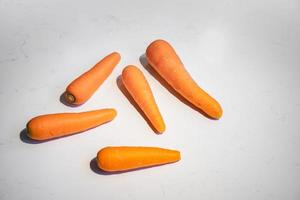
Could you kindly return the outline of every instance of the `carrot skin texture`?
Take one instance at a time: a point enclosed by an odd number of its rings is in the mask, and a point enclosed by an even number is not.
[[[124,85],[130,94],[141,109],[142,110],[158,133],[162,133],[165,131],[165,127],[166,127],[162,116],[157,105],[150,87],[146,79],[141,70],[140,70],[136,67],[132,65],[128,65],[130,66],[125,67],[122,72],[122,81]]]
[[[102,110],[97,110],[78,113],[62,113],[42,115],[31,119],[27,124],[27,133],[29,137],[35,140],[46,140],[69,135],[76,133],[82,132],[89,129],[110,121],[113,120],[117,113],[115,109],[100,109]]]
[[[147,47],[146,52],[146,57],[149,64],[157,71],[159,75],[169,83],[175,90],[192,104],[204,112],[209,116],[215,119],[219,119],[222,115],[223,111],[219,103],[212,97],[202,89],[198,85],[192,78],[185,68],[183,64],[173,48],[169,43],[163,40],[156,40]]]
[[[86,102],[108,77],[112,72],[115,67],[119,62],[121,57],[119,53],[115,52],[113,52],[105,57],[100,61],[93,67],[92,68],[81,75],[69,84],[66,90],[65,97],[68,103],[76,105],[80,105]]]
[[[135,147],[121,146],[119,147],[106,147],[100,150],[97,155],[97,159],[98,167],[104,171],[113,172],[122,171],[126,171],[141,168],[154,166],[159,165],[176,162],[180,160],[180,151],[166,149],[155,147]]]

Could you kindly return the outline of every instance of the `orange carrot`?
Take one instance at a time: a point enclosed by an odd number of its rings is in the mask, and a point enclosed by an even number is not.
[[[27,133],[30,138],[37,140],[45,140],[68,135],[84,131],[102,124],[111,121],[115,117],[117,113],[115,109],[100,109],[102,110],[97,110],[85,112],[77,113],[61,113],[44,115],[38,116],[30,120],[27,124]]]
[[[150,87],[145,77],[142,72],[137,67],[130,65],[126,67],[125,67],[122,73],[122,80],[124,85],[130,94],[149,120],[158,133],[161,133],[165,131],[165,124],[162,117],[160,112],[156,103]]]
[[[176,162],[180,160],[180,151],[166,149],[155,147],[128,147],[122,146],[120,147],[106,147],[100,150],[97,155],[97,159],[98,167],[103,170],[108,172],[123,171],[159,165]]]
[[[219,103],[202,89],[201,89],[186,70],[183,64],[178,56],[175,51],[169,43],[163,40],[156,40],[150,44],[147,48],[146,53],[146,57],[149,64],[157,71],[160,76],[164,79],[181,95],[191,103],[211,117],[217,119],[219,119],[222,115],[222,109]]]
[[[65,98],[69,104],[79,105],[85,103],[101,85],[112,72],[114,68],[118,63],[120,60],[120,54],[116,52],[113,52],[104,58],[99,62],[92,68],[80,76],[68,85],[68,86],[65,93]]]

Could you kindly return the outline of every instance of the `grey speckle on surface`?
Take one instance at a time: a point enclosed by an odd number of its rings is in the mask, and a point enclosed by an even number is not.
[[[21,43],[20,47],[19,47],[22,54],[25,58],[28,58],[28,56],[25,50],[24,49],[24,48],[26,44],[26,40],[25,40]]]

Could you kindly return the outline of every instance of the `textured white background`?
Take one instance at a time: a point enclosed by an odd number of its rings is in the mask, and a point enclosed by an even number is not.
[[[0,141],[0,200],[43,199],[173,199],[230,200],[235,199],[300,200],[300,79],[300,4],[298,0],[252,1],[226,0],[196,1],[161,0],[143,1],[76,1],[0,0],[0,108],[1,112]],[[166,39],[174,46],[194,79],[220,102],[224,110],[224,117],[218,121],[209,120],[181,102],[164,88],[140,63],[139,58],[149,43],[158,38]],[[39,144],[32,144],[20,139],[20,134],[29,119],[40,114],[60,112],[76,112],[114,106],[118,111],[118,116],[114,121],[84,133]],[[99,149],[108,145],[143,145],[179,149],[183,160],[174,164],[121,174],[109,175],[95,173],[89,165]],[[167,130],[162,136],[155,135],[137,111],[122,94],[116,84],[116,78],[127,64],[135,64],[145,73],[167,124]],[[69,82],[112,51],[119,51],[122,56],[121,62],[103,85],[87,103],[80,107],[70,108],[60,102],[59,97]]]

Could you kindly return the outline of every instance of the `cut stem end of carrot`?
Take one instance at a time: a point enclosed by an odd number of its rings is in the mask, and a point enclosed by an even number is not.
[[[65,99],[66,99],[68,103],[74,103],[76,100],[75,96],[67,92],[65,94]]]

